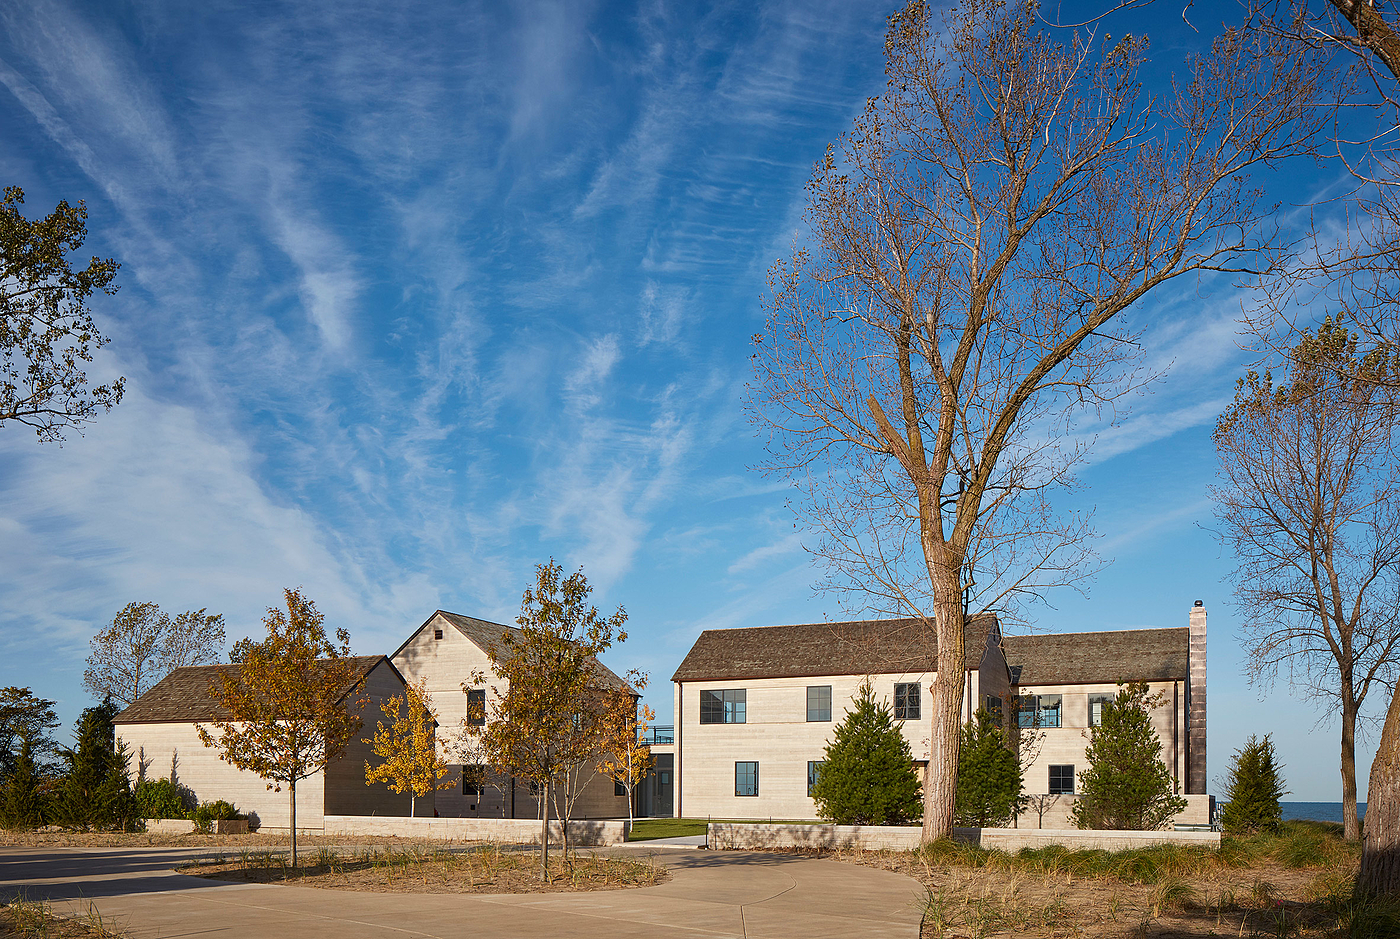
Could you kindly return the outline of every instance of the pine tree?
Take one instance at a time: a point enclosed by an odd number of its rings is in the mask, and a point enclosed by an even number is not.
[[[137,805],[132,789],[129,773],[130,750],[124,742],[116,747],[108,762],[107,771],[95,794],[93,820],[100,827],[115,827],[123,831],[132,830],[138,815]]]
[[[108,775],[114,756],[114,729],[112,720],[118,709],[115,703],[108,701],[82,711],[75,731],[76,747],[63,753],[68,766],[67,772],[59,784],[54,806],[54,820],[67,827],[87,829],[106,823],[98,794]]]
[[[834,738],[826,747],[819,775],[811,791],[820,817],[842,824],[901,825],[920,818],[922,806],[922,796],[909,745],[895,721],[888,703],[876,700],[869,680],[861,685],[852,709],[835,729]]]
[[[1232,761],[1226,795],[1227,802],[1221,813],[1222,828],[1229,833],[1278,832],[1282,821],[1280,800],[1287,792],[1283,788],[1280,766],[1276,762],[1271,736],[1267,734],[1260,740],[1251,735],[1242,749],[1236,751]]]
[[[33,747],[29,735],[23,735],[20,739],[20,747],[11,773],[3,791],[3,800],[0,804],[0,821],[6,828],[27,830],[40,826],[42,822],[42,804],[39,793],[39,779],[33,756]]]
[[[955,824],[970,827],[996,827],[1008,823],[1015,814],[1021,801],[1022,773],[1016,754],[1006,747],[1004,732],[999,719],[984,709],[978,709],[974,719],[963,727],[955,805]]]
[[[1170,773],[1160,757],[1161,742],[1151,723],[1149,708],[1160,702],[1150,697],[1146,683],[1121,684],[1116,699],[1103,705],[1101,725],[1091,728],[1086,757],[1089,767],[1080,777],[1080,793],[1070,816],[1081,829],[1134,830],[1159,830],[1188,805],[1186,800],[1175,795]]]

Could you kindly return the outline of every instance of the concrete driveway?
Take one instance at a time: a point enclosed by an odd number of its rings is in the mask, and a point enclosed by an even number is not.
[[[717,852],[661,848],[648,850],[674,871],[671,882],[652,888],[572,894],[498,895],[387,894],[271,885],[229,884],[172,873],[171,868],[194,852],[151,848],[10,848],[0,848],[0,896],[50,900],[57,911],[81,915],[93,908],[133,939],[174,939],[178,937],[336,939],[349,937],[454,939],[461,937],[574,937],[616,939],[666,936],[721,937],[899,937],[909,939],[919,933],[918,884],[902,875],[832,861],[754,852]]]

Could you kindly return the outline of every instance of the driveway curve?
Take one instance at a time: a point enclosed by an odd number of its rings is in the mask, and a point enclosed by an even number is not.
[[[582,893],[487,895],[375,893],[288,886],[226,883],[174,873],[170,868],[199,852],[149,848],[9,848],[0,848],[0,895],[49,900],[57,911],[78,915],[94,910],[132,939],[175,939],[179,937],[335,939],[460,939],[483,937],[573,937],[607,939],[673,937],[765,939],[801,937],[917,937],[919,885],[903,875],[832,861],[780,854],[662,849],[647,851],[673,871],[670,882],[650,888]]]

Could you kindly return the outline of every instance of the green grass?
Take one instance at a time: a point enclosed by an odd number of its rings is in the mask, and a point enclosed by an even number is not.
[[[643,841],[663,838],[705,835],[707,823],[767,823],[769,819],[750,819],[746,820],[691,818],[647,818],[635,820],[628,841]],[[788,820],[774,819],[773,824],[791,824],[814,825],[827,823],[813,820]]]

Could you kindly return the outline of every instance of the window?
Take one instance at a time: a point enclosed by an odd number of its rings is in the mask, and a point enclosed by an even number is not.
[[[614,794],[617,797],[624,797],[627,795],[626,786],[622,780],[615,779]]]
[[[746,722],[746,689],[704,691],[700,692],[700,724],[729,724]]]
[[[1062,695],[1026,695],[1017,698],[1018,724],[1020,728],[1061,728]]]
[[[832,717],[832,686],[808,686],[806,690],[807,696],[807,721],[830,721]]]
[[[443,637],[443,630],[437,628],[434,632],[434,640],[441,640]]]
[[[471,726],[484,726],[486,722],[485,707],[485,689],[468,689],[466,693],[467,703],[467,723]]]
[[[735,795],[743,797],[756,797],[758,793],[758,781],[759,763],[755,761],[735,763]]]
[[[920,683],[895,683],[894,688],[894,719],[899,720],[919,720],[921,715],[920,698]]]
[[[992,695],[985,695],[984,706],[986,711],[999,721],[1002,717],[1002,698]]]
[[[824,761],[808,761],[807,766],[807,795],[810,797],[819,778]]]
[[[1102,722],[1103,705],[1115,701],[1115,693],[1106,694],[1096,694],[1088,696],[1089,726],[1094,727],[1100,726]]]
[[[1074,794],[1074,765],[1050,765],[1049,770],[1049,794]]]
[[[484,767],[479,764],[467,764],[462,766],[463,792],[464,796],[474,796],[478,797],[482,796],[484,777]]]

